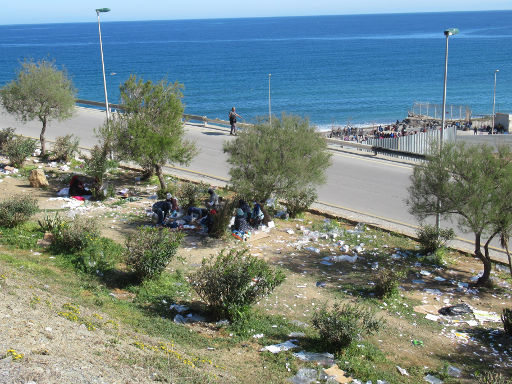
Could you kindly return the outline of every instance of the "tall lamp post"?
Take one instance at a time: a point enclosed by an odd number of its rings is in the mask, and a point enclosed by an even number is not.
[[[103,77],[104,88],[105,98],[105,103],[106,111],[107,123],[110,119],[110,114],[108,101],[107,90],[105,71],[103,54],[102,41],[101,33],[100,20],[100,13],[105,13],[110,11],[110,9],[108,8],[101,8],[95,10],[97,14],[98,22],[99,35],[100,47],[102,65]]]
[[[270,72],[268,76],[269,80],[269,87],[268,85],[269,92],[268,96],[269,104],[269,124],[271,127],[271,91],[271,76]]]
[[[494,72],[494,85],[493,98],[493,102],[492,121],[492,132],[494,132],[495,122],[495,102],[496,88],[496,84],[497,74],[499,71],[497,68]]]
[[[441,130],[440,134],[439,153],[441,153],[444,141],[444,135],[446,112],[446,100],[447,80],[448,62],[448,58],[449,36],[455,35],[459,33],[459,30],[456,28],[451,28],[444,31],[444,34],[446,38],[445,59],[444,83],[443,90],[442,116]],[[436,228],[439,232],[440,226],[440,215],[441,214],[437,213],[436,218]],[[440,202],[437,198],[437,205],[438,211],[440,207]]]

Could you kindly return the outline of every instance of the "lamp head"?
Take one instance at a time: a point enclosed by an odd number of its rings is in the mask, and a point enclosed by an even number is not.
[[[110,12],[110,8],[102,8],[94,10],[99,14],[99,13],[103,13]]]
[[[455,35],[459,33],[459,29],[457,28],[450,28],[444,31],[444,35],[448,37],[449,36]]]

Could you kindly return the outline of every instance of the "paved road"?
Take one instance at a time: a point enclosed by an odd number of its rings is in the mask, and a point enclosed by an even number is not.
[[[403,162],[392,161],[366,153],[354,151],[334,151],[331,166],[328,170],[328,182],[318,189],[319,198],[315,206],[324,210],[333,212],[354,220],[375,224],[388,229],[410,234],[414,233],[417,222],[408,212],[404,202],[407,196],[407,188],[413,165]],[[222,147],[224,141],[233,139],[228,133],[228,129],[195,125],[187,125],[187,137],[195,142],[201,151],[188,167],[176,167],[173,172],[189,177],[202,180],[210,184],[223,185],[229,178],[229,169]],[[94,135],[94,129],[104,122],[104,113],[91,109],[77,107],[75,117],[64,122],[51,122],[47,130],[47,138],[51,140],[68,133],[78,135],[82,147],[91,147],[97,140]],[[0,112],[0,129],[11,126],[16,128],[17,132],[29,136],[38,137],[41,125],[35,121],[25,124],[18,122],[11,116]],[[456,245],[472,252],[472,246],[469,242],[459,241]],[[468,241],[472,240],[471,235],[457,234]],[[444,226],[453,226],[446,222]]]

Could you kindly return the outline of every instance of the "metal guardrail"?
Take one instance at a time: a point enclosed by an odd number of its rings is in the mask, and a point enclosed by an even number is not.
[[[227,126],[229,127],[230,125],[229,121],[225,120],[208,118],[207,116],[203,116],[190,114],[183,114],[183,119],[186,121],[197,121],[202,122],[205,126],[208,124],[213,124]],[[105,108],[105,103],[87,100],[81,99],[77,99],[75,104],[87,105],[96,107]],[[124,106],[117,104],[110,104],[109,102],[109,107],[118,110],[124,110]],[[238,122],[237,125],[239,127],[250,127],[254,124],[243,123]]]

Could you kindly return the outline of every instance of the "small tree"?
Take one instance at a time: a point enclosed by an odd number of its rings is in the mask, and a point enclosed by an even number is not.
[[[282,199],[291,207],[305,209],[316,197],[316,186],[325,182],[325,172],[330,163],[330,155],[327,149],[327,144],[323,137],[316,132],[314,127],[310,125],[308,120],[296,116],[283,114],[281,119],[272,119],[272,125],[265,123],[260,123],[251,128],[242,130],[235,140],[225,143],[224,150],[229,156],[228,161],[232,166],[230,171],[231,183],[236,191],[243,196],[259,201],[274,197]]]
[[[140,165],[146,167],[150,165],[157,175],[162,189],[167,189],[162,168],[168,162],[176,162],[180,164],[188,164],[196,153],[196,149],[194,144],[184,139],[184,129],[182,121],[183,108],[182,101],[181,84],[162,81],[156,84],[150,81],[145,82],[132,74],[129,79],[120,88],[122,102],[125,108],[124,113],[119,115],[110,125],[114,135],[114,145],[117,153],[123,158],[134,161]]]
[[[508,147],[500,146],[495,154],[487,145],[467,146],[462,143],[456,145],[450,144],[445,146],[438,156],[428,156],[428,161],[415,167],[411,179],[412,183],[409,189],[409,197],[407,201],[411,213],[421,220],[438,213],[445,218],[455,215],[460,230],[473,233],[475,237],[475,249],[474,254],[484,265],[483,275],[477,280],[477,285],[483,285],[488,281],[492,266],[488,246],[497,235],[510,233],[512,225],[512,153]],[[433,153],[439,152],[434,148]]]
[[[37,119],[42,123],[42,129],[40,134],[41,156],[45,156],[45,134],[48,122],[55,119],[63,120],[72,116],[76,92],[71,81],[65,71],[58,69],[52,61],[41,60],[37,62],[25,61],[18,73],[16,79],[7,84],[0,90],[1,102],[6,111],[16,115],[21,121],[31,121]]]

